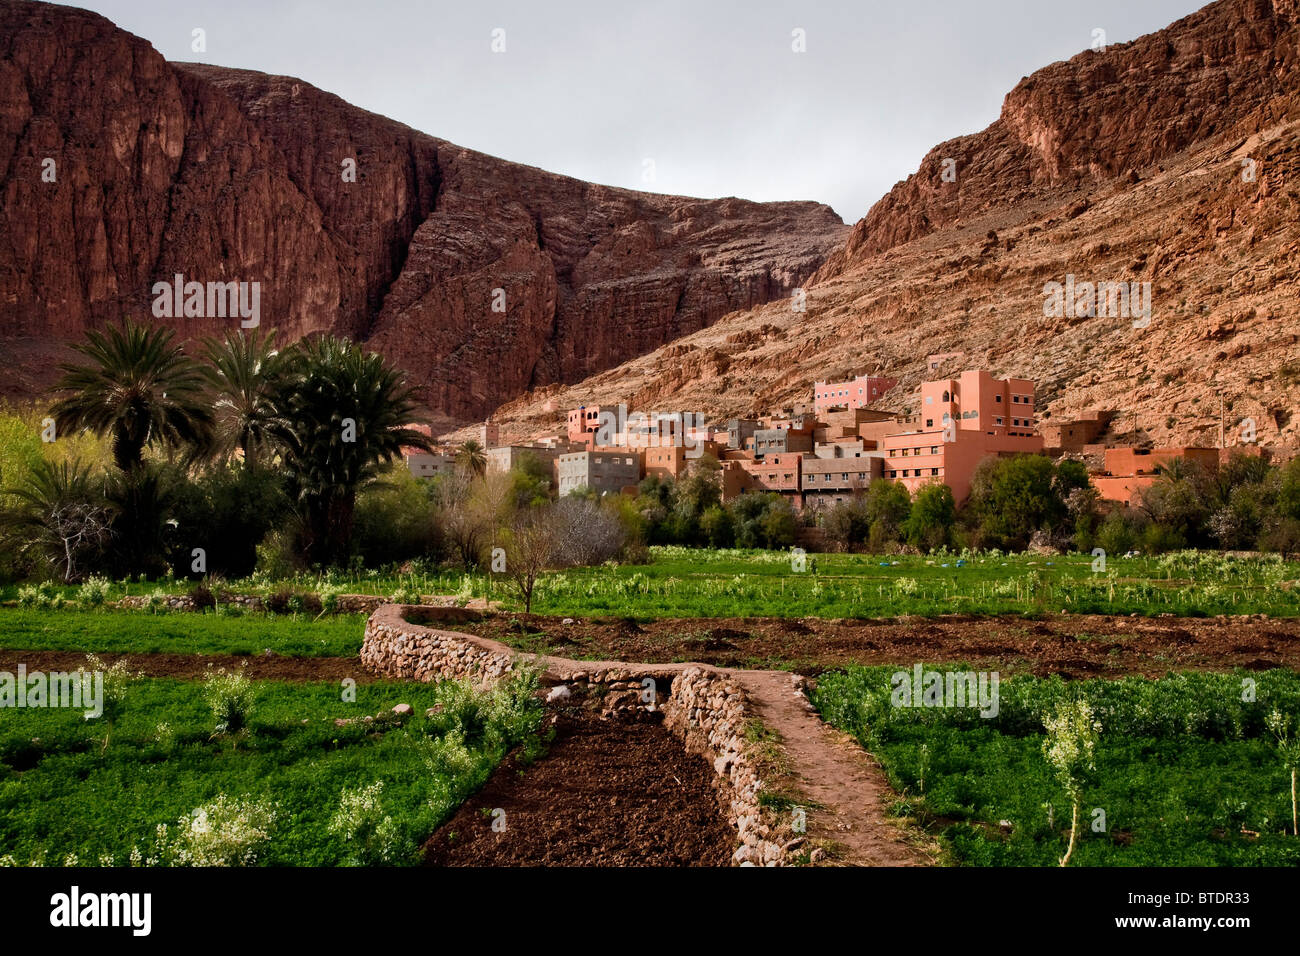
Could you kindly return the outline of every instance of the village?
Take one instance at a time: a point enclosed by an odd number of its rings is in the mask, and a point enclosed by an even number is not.
[[[1174,459],[1186,459],[1211,475],[1233,455],[1270,458],[1275,451],[1251,442],[1225,447],[1152,447],[1104,440],[1118,413],[1101,409],[1072,420],[1038,419],[1034,381],[1016,378],[999,379],[985,369],[964,370],[955,378],[921,382],[919,413],[900,412],[886,407],[900,402],[897,379],[864,374],[845,381],[814,383],[811,401],[756,418],[731,418],[704,425],[704,416],[694,412],[628,412],[626,406],[586,405],[567,411],[564,431],[525,442],[503,442],[500,424],[483,422],[473,443],[481,449],[489,472],[507,472],[529,455],[551,471],[551,487],[561,496],[583,489],[598,494],[635,494],[640,480],[652,476],[675,480],[697,466],[717,471],[724,503],[748,492],[775,492],[786,498],[796,510],[816,509],[849,500],[875,481],[899,481],[912,495],[928,483],[947,484],[959,506],[969,497],[974,472],[984,459],[1036,454],[1083,461],[1101,500],[1127,506],[1157,479],[1161,469]],[[427,478],[456,469],[458,447],[443,443],[430,452],[408,447],[403,454],[413,476]],[[930,369],[954,356],[930,355]]]

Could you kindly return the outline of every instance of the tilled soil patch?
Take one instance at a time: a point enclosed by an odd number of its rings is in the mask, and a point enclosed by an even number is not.
[[[487,784],[432,836],[424,848],[427,866],[727,866],[736,844],[736,832],[724,821],[711,783],[712,771],[702,758],[686,753],[682,744],[663,727],[660,717],[600,719],[593,711],[577,706],[558,711],[555,737],[546,756],[525,767],[511,757],[498,768]]]
[[[124,657],[130,669],[151,677],[168,677],[193,680],[202,679],[210,667],[244,672],[252,680],[309,681],[337,681],[350,677],[363,684],[382,679],[362,666],[357,657],[285,657],[277,655],[214,655],[159,653],[104,653],[96,655],[109,666]],[[67,672],[86,667],[86,654],[79,651],[44,651],[0,649],[0,671],[16,672],[19,664],[25,665],[27,672]]]
[[[588,660],[619,660],[662,663],[686,661],[749,669],[794,668],[807,675],[853,663],[868,665],[904,665],[958,661],[1008,673],[1059,674],[1069,677],[1135,675],[1160,676],[1171,670],[1300,668],[1300,620],[1257,617],[1201,618],[1149,618],[1097,615],[1055,615],[1036,620],[1017,616],[913,618],[893,620],[854,620],[749,618],[636,620],[579,618],[566,625],[560,617],[496,613],[474,623],[449,626],[526,650]]]

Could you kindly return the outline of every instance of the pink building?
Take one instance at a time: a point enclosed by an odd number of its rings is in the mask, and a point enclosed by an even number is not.
[[[609,412],[617,416],[619,410],[615,407],[594,405],[580,407],[569,411],[567,417],[567,438],[571,443],[584,445],[591,448],[594,444],[594,433],[601,428],[601,412]]]
[[[859,376],[849,381],[832,383],[822,382],[814,382],[814,413],[819,419],[832,408],[843,408],[852,409],[869,407],[881,398],[886,393],[898,384],[897,379],[873,376]]]
[[[924,484],[935,482],[947,484],[959,504],[969,495],[973,472],[985,457],[1041,453],[1044,442],[1034,429],[1034,382],[1021,379],[997,380],[988,371],[964,371],[959,379],[922,382],[922,397],[917,430],[891,434],[883,438],[885,457],[883,478],[902,481],[913,494]]]

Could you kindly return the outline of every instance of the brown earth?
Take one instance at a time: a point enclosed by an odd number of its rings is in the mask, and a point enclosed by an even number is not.
[[[383,679],[364,668],[356,657],[283,657],[275,654],[250,656],[161,653],[102,653],[96,655],[109,666],[124,658],[131,669],[147,676],[195,680],[203,678],[209,667],[243,671],[250,679],[276,681],[338,681],[350,677],[362,685]],[[86,666],[86,653],[70,651],[23,650],[0,649],[0,671],[15,672],[19,664],[25,665],[27,671],[69,672]]]
[[[964,662],[980,668],[1044,676],[1055,673],[1074,678],[1131,674],[1158,677],[1172,670],[1300,668],[1300,620],[1262,618],[1138,618],[1095,615],[1055,616],[1033,619],[1012,616],[915,618],[892,621],[751,618],[631,620],[581,618],[566,626],[560,618],[495,613],[476,623],[439,625],[497,640],[524,650],[587,660],[607,659],[661,663],[687,661],[750,669],[789,669],[808,675],[849,664],[910,666],[915,663]]]
[[[489,782],[431,837],[425,847],[425,863],[437,866],[727,866],[737,837],[721,816],[711,783],[712,770],[701,757],[690,755],[658,720],[600,719],[592,710],[576,705],[557,712],[556,736],[546,757],[527,767],[512,757],[496,770]],[[492,811],[505,810],[503,833],[492,831]]]
[[[1001,117],[986,130],[938,146],[855,226],[849,240],[809,284],[805,313],[786,300],[743,312],[571,387],[549,386],[508,403],[495,413],[512,437],[555,432],[558,410],[593,403],[696,410],[710,417],[751,416],[810,400],[813,383],[869,372],[900,379],[880,407],[915,414],[918,383],[975,368],[1036,380],[1038,419],[1069,419],[1093,409],[1121,412],[1102,441],[1216,445],[1222,396],[1228,445],[1241,443],[1240,425],[1250,417],[1261,445],[1300,446],[1300,331],[1293,314],[1300,284],[1300,31],[1295,0],[1221,0],[1155,34],[1040,69],[1007,95]],[[1044,286],[1073,274],[1079,282],[1151,283],[1151,323],[1134,329],[1131,317],[1044,316]],[[956,182],[942,179],[945,158],[956,160]],[[931,370],[928,355],[958,353]]]
[[[847,227],[825,204],[663,196],[591,184],[467,150],[351,105],[299,79],[202,64],[169,63],[148,44],[94,13],[66,6],[9,0],[0,9],[0,337],[30,363],[26,374],[5,384],[10,396],[49,387],[48,343],[79,339],[84,330],[127,315],[151,321],[152,284],[182,272],[190,281],[260,281],[262,322],[291,338],[322,330],[362,338],[410,371],[435,424],[470,422],[530,387],[575,380],[707,326],[723,315],[783,296],[811,275],[847,234]],[[217,334],[237,325],[228,318],[168,319],[186,338]],[[55,159],[56,182],[41,181],[44,159]],[[494,289],[505,290],[504,313],[491,310]],[[355,182],[344,181],[346,160],[355,160]]]

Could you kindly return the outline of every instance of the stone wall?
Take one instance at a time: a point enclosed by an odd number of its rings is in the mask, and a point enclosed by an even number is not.
[[[367,623],[361,654],[362,664],[389,678],[411,680],[467,679],[479,687],[489,687],[524,664],[541,669],[543,682],[551,687],[548,699],[555,700],[583,690],[601,695],[604,715],[625,711],[662,709],[666,728],[690,751],[712,764],[719,805],[727,821],[737,829],[739,845],[732,858],[736,865],[783,865],[794,847],[780,838],[775,819],[759,805],[761,778],[746,745],[746,724],[752,714],[748,698],[732,672],[698,664],[638,664],[622,662],[592,662],[523,653],[495,641],[427,626],[440,621],[463,622],[478,619],[479,612],[457,608],[381,605]]]

